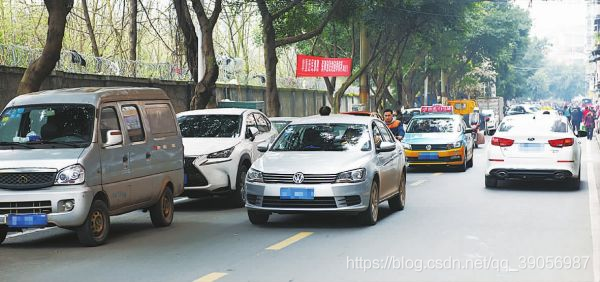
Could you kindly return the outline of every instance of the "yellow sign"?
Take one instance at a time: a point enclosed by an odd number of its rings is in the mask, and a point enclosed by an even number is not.
[[[466,100],[452,100],[448,101],[448,105],[452,106],[454,114],[464,115],[468,114],[473,113],[475,108],[477,105],[475,101],[473,100],[468,100],[464,99]]]

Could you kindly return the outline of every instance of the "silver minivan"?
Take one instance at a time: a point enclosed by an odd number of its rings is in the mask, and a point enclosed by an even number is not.
[[[173,198],[183,192],[183,146],[173,107],[166,93],[159,89],[151,88],[77,88],[45,91],[18,96],[9,103],[0,116],[0,244],[9,232],[30,228],[54,226],[75,230],[81,243],[90,247],[104,243],[108,236],[110,225],[110,216],[121,214],[140,209],[149,210],[152,223],[158,227],[170,225],[173,219],[174,206]]]

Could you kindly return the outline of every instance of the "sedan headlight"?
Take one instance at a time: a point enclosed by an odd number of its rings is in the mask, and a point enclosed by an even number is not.
[[[247,173],[247,181],[252,182],[257,182],[262,183],[263,181],[263,173],[260,171],[254,169],[250,169]]]
[[[354,183],[364,181],[366,177],[366,171],[364,168],[360,168],[362,169],[358,169],[344,172],[338,174],[336,181],[336,183]]]
[[[458,148],[462,147],[462,141],[458,141],[452,144],[453,149],[454,148]]]
[[[236,147],[232,147],[230,148],[213,153],[210,154],[206,157],[209,158],[228,158],[232,153],[235,148]]]
[[[63,169],[59,171],[55,179],[55,184],[60,185],[67,185],[80,184],[84,183],[85,179],[85,173],[84,168],[80,165],[73,165]]]

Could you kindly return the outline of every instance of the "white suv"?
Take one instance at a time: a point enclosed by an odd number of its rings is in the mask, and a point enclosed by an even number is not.
[[[182,112],[177,115],[177,120],[183,136],[184,152],[184,195],[191,198],[225,196],[229,198],[232,204],[236,206],[243,206],[245,202],[244,181],[246,174],[252,163],[262,155],[257,149],[257,145],[265,141],[270,142],[276,137],[277,133],[266,116],[258,110],[228,108],[226,109],[211,109]]]

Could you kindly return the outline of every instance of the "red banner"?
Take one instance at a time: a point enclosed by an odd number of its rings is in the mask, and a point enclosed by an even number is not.
[[[352,63],[352,58],[328,58],[303,55],[297,55],[297,62],[296,77],[326,77],[349,76],[351,75]]]

